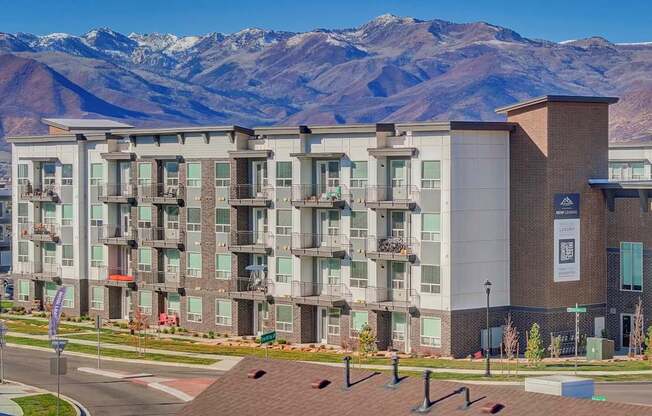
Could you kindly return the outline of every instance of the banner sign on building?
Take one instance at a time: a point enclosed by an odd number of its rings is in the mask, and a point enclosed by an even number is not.
[[[49,329],[48,333],[50,338],[54,338],[57,336],[58,328],[59,323],[62,311],[63,301],[65,296],[66,288],[65,286],[61,286],[57,291],[54,297],[52,304],[51,312],[51,316],[49,324]]]
[[[555,194],[554,199],[554,208],[555,212],[554,227],[554,281],[559,282],[576,281],[580,280],[580,198],[579,194],[574,193],[572,194]]]

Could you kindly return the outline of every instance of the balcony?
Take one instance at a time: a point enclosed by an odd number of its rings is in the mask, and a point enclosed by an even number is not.
[[[136,190],[135,185],[128,183],[121,183],[117,184],[105,183],[97,186],[98,196],[99,201],[107,203],[124,203],[135,204]]]
[[[289,283],[275,283],[275,295],[278,297],[288,297],[298,304],[325,306],[342,306],[350,296],[350,291],[344,284],[338,283],[331,284],[314,282],[296,281]]]
[[[418,291],[414,289],[398,289],[382,287],[374,287],[370,286],[363,288],[350,288],[351,294],[351,301],[352,305],[359,304],[364,304],[375,310],[390,311],[409,311],[420,307],[420,297]]]
[[[292,205],[296,207],[332,208],[343,208],[349,196],[348,188],[343,185],[332,186],[313,184],[301,184],[292,186]]]
[[[183,206],[185,199],[185,187],[181,184],[172,185],[170,184],[141,184],[137,185],[138,201],[162,205],[176,205]]]
[[[19,223],[19,228],[20,238],[31,241],[48,242],[59,242],[60,232],[58,224],[40,223],[33,223],[29,222],[27,223]]]
[[[270,254],[274,241],[274,236],[266,232],[241,231],[231,232],[228,245],[228,250],[234,252],[261,254]]]
[[[185,284],[185,278],[179,270],[178,268],[170,267],[167,271],[150,272],[138,271],[139,282],[154,290],[162,292],[176,292],[183,288]]]
[[[19,188],[19,195],[21,200],[26,200],[32,202],[59,202],[59,191],[58,187],[54,184],[50,184],[37,186],[32,186],[30,182],[25,185],[21,185]]]
[[[229,204],[233,206],[270,207],[273,196],[273,188],[265,185],[239,184],[241,185],[232,185],[230,188]]]
[[[59,264],[49,263],[43,263],[39,264],[31,263],[22,263],[20,262],[15,264],[15,267],[13,271],[13,276],[20,278],[27,278],[38,281],[51,282],[60,283],[62,274],[61,271],[61,267]]]
[[[231,280],[229,294],[233,299],[246,299],[263,301],[268,299],[270,297],[269,292],[273,290],[273,282],[265,277],[261,278],[253,277],[248,278],[246,277],[238,277]]]
[[[100,281],[106,286],[120,287],[135,288],[135,279],[128,267],[118,267],[94,266],[89,267],[89,281]]]
[[[335,257],[341,258],[345,257],[349,245],[349,241],[348,237],[342,234],[318,234],[294,233],[292,236],[292,243],[291,250],[292,254],[299,256],[322,257],[326,257],[330,258]]]
[[[416,206],[416,201],[418,197],[418,187],[411,185],[403,185],[399,186],[366,186],[365,205],[372,209],[413,210]]]
[[[367,249],[366,254],[368,258],[375,260],[414,262],[416,258],[417,248],[417,242],[415,238],[395,237],[370,237],[367,241]]]
[[[136,234],[133,229],[126,230],[122,227],[114,225],[108,225],[106,224],[99,228],[98,241],[103,244],[135,247],[136,243]]]
[[[183,250],[185,239],[185,233],[178,229],[173,229],[158,227],[152,228],[138,228],[138,239],[143,246],[158,248],[176,248]]]

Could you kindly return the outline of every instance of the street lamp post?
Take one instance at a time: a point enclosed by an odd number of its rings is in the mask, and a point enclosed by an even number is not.
[[[486,338],[485,361],[485,377],[491,377],[490,366],[490,355],[491,341],[490,322],[489,318],[490,298],[491,283],[489,280],[485,280],[484,286],[486,293],[487,298],[486,315],[486,328],[487,334]]]

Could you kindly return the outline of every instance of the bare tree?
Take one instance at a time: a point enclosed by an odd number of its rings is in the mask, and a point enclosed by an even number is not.
[[[506,319],[506,323],[503,330],[503,343],[506,356],[508,360],[512,360],[516,354],[518,339],[519,334],[516,328],[513,324],[512,318],[510,313]]]
[[[635,308],[635,312],[633,318],[633,327],[630,334],[629,351],[629,356],[637,356],[641,354],[643,341],[645,336],[644,333],[644,321],[642,301],[640,297],[639,298]]]

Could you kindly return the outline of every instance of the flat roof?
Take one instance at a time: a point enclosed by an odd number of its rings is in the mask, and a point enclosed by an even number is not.
[[[519,102],[510,105],[497,108],[494,112],[501,114],[518,109],[524,108],[538,104],[548,102],[565,102],[588,103],[598,103],[613,104],[619,101],[619,97],[599,96],[585,96],[563,95],[545,95],[542,96]]]
[[[137,136],[160,135],[175,135],[181,133],[194,133],[217,132],[229,132],[233,131],[251,135],[254,133],[252,129],[236,125],[210,125],[208,126],[194,126],[176,127],[154,128],[146,128],[130,129],[126,130],[118,129],[111,130],[112,134],[123,136]]]
[[[133,126],[128,124],[106,119],[87,119],[65,118],[42,118],[42,122],[47,125],[68,131],[85,130],[108,130],[120,128],[122,129],[133,128]]]

